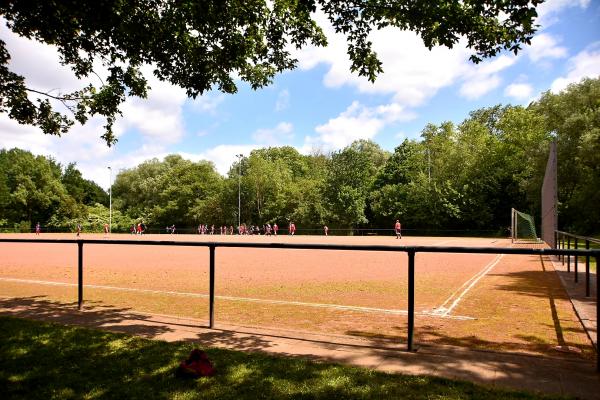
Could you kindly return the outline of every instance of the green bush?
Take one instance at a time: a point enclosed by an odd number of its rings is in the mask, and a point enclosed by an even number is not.
[[[20,223],[16,224],[14,224],[14,231],[18,233],[30,233],[31,231],[31,223],[28,221],[21,221]]]

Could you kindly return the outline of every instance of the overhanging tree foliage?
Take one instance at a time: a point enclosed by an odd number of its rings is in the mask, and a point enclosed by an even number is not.
[[[371,30],[389,27],[416,32],[428,48],[436,46],[452,47],[462,39],[473,52],[471,59],[475,62],[504,50],[518,52],[522,44],[529,44],[535,29],[536,6],[544,0],[466,0],[461,2],[444,0],[361,0],[348,1],[326,0],[218,0],[210,1],[188,0],[118,0],[96,1],[62,0],[8,0],[0,3],[0,16],[6,20],[8,28],[18,35],[56,46],[64,65],[70,66],[77,77],[88,80],[100,71],[94,71],[94,62],[100,62],[108,71],[108,76],[97,85],[90,84],[72,93],[46,94],[28,84],[24,78],[10,69],[10,56],[4,41],[0,40],[0,111],[20,123],[39,127],[44,133],[59,135],[68,131],[75,121],[84,124],[90,116],[100,115],[106,119],[104,139],[109,146],[116,142],[112,127],[127,96],[146,97],[148,88],[147,81],[141,71],[141,66],[150,65],[155,76],[185,89],[191,98],[214,88],[226,93],[237,92],[236,77],[256,89],[269,84],[277,73],[294,68],[297,62],[289,50],[310,45],[325,46],[326,38],[314,19],[314,12],[320,8],[337,32],[345,34],[352,71],[373,81],[384,70],[368,38]],[[62,103],[73,115],[56,108],[56,102]],[[43,97],[34,101],[29,97],[33,93]]]

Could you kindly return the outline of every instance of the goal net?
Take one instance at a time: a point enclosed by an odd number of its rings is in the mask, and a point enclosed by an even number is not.
[[[535,224],[533,216],[519,211],[515,209],[511,209],[511,238],[513,242],[525,241],[528,242],[534,241],[536,242],[540,241],[537,235]]]

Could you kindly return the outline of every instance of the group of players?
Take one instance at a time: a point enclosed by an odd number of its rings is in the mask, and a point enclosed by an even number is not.
[[[244,223],[237,227],[237,235],[259,235],[263,234],[268,236],[273,235],[278,235],[279,227],[276,222],[272,225],[269,223],[263,225],[262,227],[257,225],[247,225]],[[206,224],[200,224],[197,229],[197,234],[207,234],[212,235],[216,234],[216,229],[214,225],[209,226]],[[219,227],[219,235],[234,235],[235,231],[233,225],[229,226],[224,225]],[[296,230],[295,225],[292,221],[288,230],[289,234],[294,235]],[[170,233],[174,233],[174,229],[173,231]]]
[[[145,233],[147,228],[144,222],[142,221],[137,224],[132,224],[132,226],[130,228],[130,233],[133,235],[141,235]]]
[[[278,236],[279,227],[276,222],[272,225],[269,223],[263,225],[262,227],[253,225],[248,226],[244,223],[237,227],[237,235],[259,235],[263,234],[268,236],[273,235]],[[213,235],[216,233],[214,225],[200,224],[197,229],[198,234],[208,234]],[[141,235],[146,231],[146,226],[143,221],[137,224],[133,224],[130,228],[130,233]],[[219,227],[219,235],[234,235],[234,227],[224,225]],[[401,223],[397,219],[394,226],[394,230],[397,239],[401,239]],[[294,222],[290,222],[288,228],[288,234],[294,236],[296,231],[296,226]],[[176,234],[176,228],[174,224],[166,227],[166,232],[172,234]],[[41,226],[39,222],[35,225],[35,234],[38,235],[41,233]],[[81,224],[77,224],[76,230],[77,236],[81,236],[82,228]],[[109,235],[109,226],[105,222],[104,227],[104,235]],[[323,229],[325,236],[328,236],[329,228],[325,225]]]

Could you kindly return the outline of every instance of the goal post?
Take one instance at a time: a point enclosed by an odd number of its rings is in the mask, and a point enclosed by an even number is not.
[[[534,218],[530,215],[519,211],[513,208],[511,211],[511,238],[512,242],[539,242],[540,240],[537,235]]]

